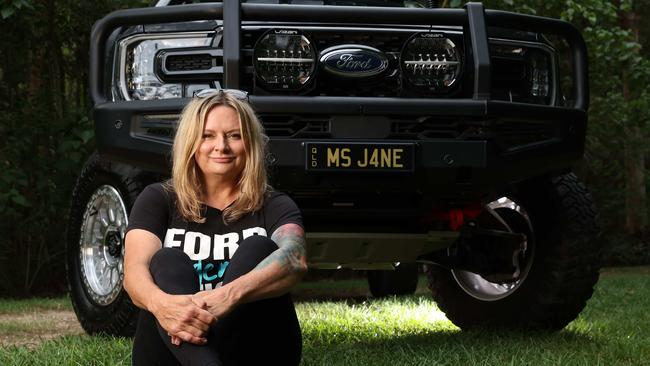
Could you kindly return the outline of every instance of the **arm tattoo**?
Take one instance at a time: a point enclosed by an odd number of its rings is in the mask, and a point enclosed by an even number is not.
[[[255,269],[261,269],[275,262],[281,266],[287,268],[298,271],[302,269],[306,260],[306,245],[304,231],[301,227],[295,224],[285,224],[274,231],[271,238],[277,245],[280,248],[274,252],[257,265]]]

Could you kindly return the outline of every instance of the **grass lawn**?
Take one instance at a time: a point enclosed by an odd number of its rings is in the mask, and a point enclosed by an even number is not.
[[[604,269],[594,295],[581,315],[564,330],[557,333],[532,333],[481,331],[462,332],[445,318],[428,295],[423,279],[416,294],[406,298],[378,300],[367,298],[365,281],[349,281],[304,283],[295,291],[296,305],[303,332],[303,365],[581,365],[650,365],[650,267]],[[70,306],[66,298],[57,299],[0,300],[0,352],[0,365],[130,365],[131,339],[92,337],[79,333],[78,327],[64,332],[60,330],[63,323],[70,328]],[[7,345],[7,340],[29,337],[37,338],[37,342],[24,342],[20,345]],[[53,333],[66,335],[48,339]],[[341,293],[352,297],[342,299]]]

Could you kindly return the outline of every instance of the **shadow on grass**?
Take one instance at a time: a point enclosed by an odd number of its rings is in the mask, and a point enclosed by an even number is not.
[[[344,303],[347,305],[351,305],[360,304],[369,301],[376,300],[371,296],[354,294],[354,295],[347,294],[323,295],[319,293],[311,293],[302,291],[304,292],[292,293],[291,295],[294,302],[309,302],[316,303],[331,302]]]

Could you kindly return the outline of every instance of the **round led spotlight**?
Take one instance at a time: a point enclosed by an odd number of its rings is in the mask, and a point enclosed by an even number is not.
[[[418,33],[409,39],[402,51],[400,58],[402,73],[410,84],[419,89],[424,89],[431,92],[442,93],[449,91],[457,84],[462,68],[462,62],[460,52],[452,40],[442,33]]]
[[[297,30],[277,29],[272,29],[262,36],[255,45],[253,59],[256,76],[269,88],[276,89],[296,90],[302,88],[310,79],[314,73],[316,62],[316,53],[315,49],[307,37],[301,34]]]

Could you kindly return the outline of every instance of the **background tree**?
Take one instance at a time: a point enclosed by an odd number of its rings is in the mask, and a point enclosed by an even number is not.
[[[64,282],[63,253],[63,230],[72,187],[81,165],[92,148],[93,128],[90,118],[87,91],[88,50],[90,29],[95,20],[118,8],[149,5],[143,1],[1,0],[0,8],[0,123],[0,238],[0,294],[28,294],[34,291],[62,291]]]

